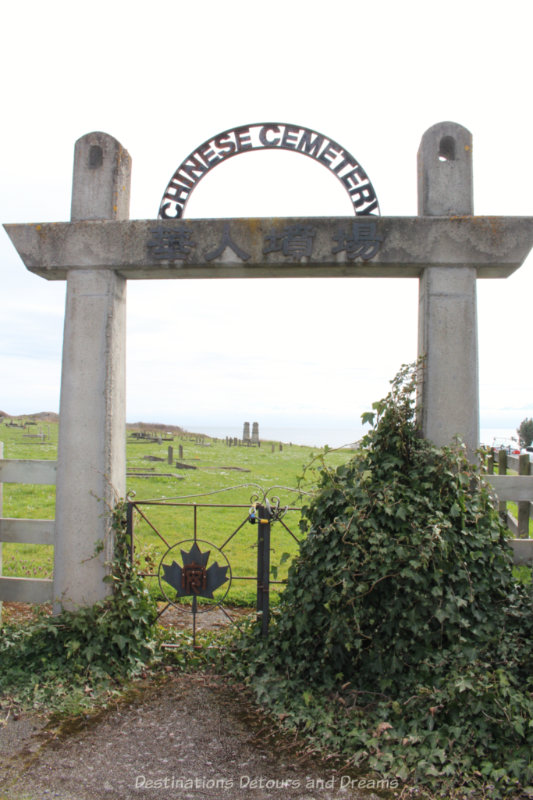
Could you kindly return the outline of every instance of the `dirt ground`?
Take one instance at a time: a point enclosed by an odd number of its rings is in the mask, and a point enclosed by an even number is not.
[[[216,607],[196,614],[196,630],[218,630],[232,624],[238,624],[240,619],[255,614],[249,608],[237,607],[228,607],[220,608]],[[190,607],[185,605],[179,607],[170,605],[166,609],[163,604],[159,604],[159,608],[162,613],[159,619],[159,623],[165,627],[173,628],[181,630],[192,629],[192,623],[193,617]]]
[[[60,800],[129,800],[133,798],[174,798],[181,800],[335,800],[372,800],[392,794],[374,790],[371,780],[339,773],[332,765],[317,759],[297,757],[294,745],[289,739],[271,734],[264,717],[254,709],[245,694],[227,686],[217,677],[196,674],[172,676],[160,687],[144,687],[135,699],[119,704],[96,717],[57,727],[45,725],[43,720],[26,716],[7,722],[0,730],[0,797],[4,800],[43,800],[51,797]]]
[[[376,800],[397,795],[397,791],[384,791],[369,777],[348,775],[338,771],[332,763],[308,756],[300,757],[294,741],[273,732],[268,720],[252,703],[246,692],[227,685],[217,676],[196,674],[188,675],[170,673],[161,685],[140,684],[134,695],[96,716],[57,725],[31,714],[0,720],[0,800],[103,800],[129,800],[133,798],[159,800],[310,800]],[[198,626],[215,628],[227,624],[227,617],[219,610],[200,615]],[[190,625],[190,616],[169,609],[164,624]],[[4,618],[16,619],[29,611],[5,603]],[[238,617],[243,610],[227,610]]]
[[[205,611],[200,611],[197,615],[197,630],[216,630],[227,626],[232,623],[238,623],[239,619],[254,613],[249,608],[235,607],[224,607],[224,609],[218,607]],[[184,605],[179,607],[160,603],[158,608],[162,613],[159,622],[166,627],[171,627],[183,630],[192,628],[192,615],[190,606]],[[29,621],[35,617],[35,610],[32,605],[25,603],[4,602],[2,616],[3,622],[14,622],[21,623]],[[52,614],[52,606],[44,604],[39,607],[42,614]]]

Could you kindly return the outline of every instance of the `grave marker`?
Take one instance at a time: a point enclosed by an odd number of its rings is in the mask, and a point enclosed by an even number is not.
[[[252,443],[257,444],[259,444],[259,426],[258,422],[253,422],[252,427],[252,432],[251,439]]]

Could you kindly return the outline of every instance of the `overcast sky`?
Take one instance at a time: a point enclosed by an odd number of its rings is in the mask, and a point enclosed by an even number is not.
[[[2,94],[0,222],[64,221],[69,219],[74,142],[87,131],[102,130],[117,138],[133,158],[130,218],[155,218],[166,186],[177,165],[196,147],[222,130],[252,123],[278,121],[312,128],[339,142],[359,160],[374,185],[383,215],[416,215],[416,154],[422,134],[433,124],[448,119],[466,126],[474,136],[474,194],[476,215],[533,215],[531,3],[527,0],[430,3],[398,0],[252,3],[236,0],[193,2],[93,0],[89,3],[27,0],[2,6]],[[203,425],[241,425],[245,419],[269,426],[359,427],[360,414],[384,394],[399,366],[416,358],[418,281],[412,280],[317,279],[269,281],[130,281],[128,285],[128,420],[154,420],[199,428]],[[0,409],[12,414],[58,409],[65,284],[49,282],[27,272],[4,231],[0,230]],[[218,166],[197,187],[186,210],[187,217],[349,215],[353,209],[340,183],[322,165],[288,152],[252,152]],[[531,364],[533,261],[533,255],[510,279],[478,281],[481,427],[516,427],[525,416],[533,416],[533,371]]]

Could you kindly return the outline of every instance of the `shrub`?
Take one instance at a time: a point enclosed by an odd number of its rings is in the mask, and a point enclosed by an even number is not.
[[[61,705],[61,698],[67,698],[69,691],[76,693],[77,687],[90,692],[86,685],[98,680],[104,688],[107,682],[133,675],[149,660],[153,652],[154,630],[157,609],[147,590],[135,564],[131,563],[126,532],[125,504],[121,503],[114,508],[115,555],[107,579],[113,586],[113,591],[105,600],[92,606],[73,611],[65,611],[54,617],[42,615],[34,622],[26,625],[6,624],[0,628],[0,693],[15,697],[24,704],[38,696],[40,702]]]
[[[519,438],[520,443],[523,447],[527,447],[531,445],[533,441],[533,419],[529,418],[525,418],[521,423],[517,431]]]
[[[392,383],[391,391],[363,420],[376,422],[355,458],[341,467],[324,470],[316,496],[303,512],[302,528],[308,533],[290,570],[288,584],[267,641],[252,633],[240,641],[241,667],[261,698],[274,706],[287,722],[299,726],[326,745],[344,752],[350,763],[365,764],[387,774],[447,787],[449,797],[453,786],[491,784],[493,798],[530,780],[532,691],[533,629],[531,598],[512,576],[512,553],[490,495],[478,470],[467,463],[462,446],[438,449],[422,438],[415,422],[414,394],[417,369],[405,366]]]

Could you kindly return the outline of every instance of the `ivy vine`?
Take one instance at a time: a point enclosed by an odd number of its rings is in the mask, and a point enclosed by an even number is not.
[[[307,535],[290,569],[288,583],[266,641],[255,628],[238,639],[226,660],[230,670],[253,687],[260,702],[267,704],[287,726],[304,732],[307,738],[343,758],[350,766],[365,767],[388,776],[417,783],[444,797],[508,797],[532,790],[533,714],[533,609],[531,592],[513,578],[513,556],[491,495],[478,469],[467,463],[462,446],[438,449],[422,438],[415,419],[416,365],[404,367],[394,379],[390,393],[362,418],[374,424],[352,461],[335,469],[323,468],[319,490],[303,512],[302,528]]]
[[[56,708],[71,706],[72,702],[81,703],[87,694],[89,703],[95,686],[100,691],[140,671],[153,655],[157,607],[144,584],[136,563],[131,560],[126,525],[126,503],[120,501],[112,511],[112,525],[114,536],[114,557],[109,566],[109,573],[104,580],[112,585],[112,592],[102,601],[90,607],[82,607],[75,611],[64,610],[53,618],[42,613],[31,625],[5,624],[0,627],[0,693],[7,701],[22,705],[47,705]]]

